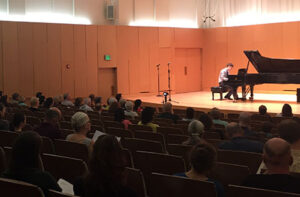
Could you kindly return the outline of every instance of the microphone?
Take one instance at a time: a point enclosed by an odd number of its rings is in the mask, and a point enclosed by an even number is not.
[[[168,65],[172,64],[170,63],[172,62],[168,62]]]

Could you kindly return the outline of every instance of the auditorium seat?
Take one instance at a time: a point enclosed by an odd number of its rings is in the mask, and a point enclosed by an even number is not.
[[[26,122],[32,126],[33,127],[37,127],[41,124],[41,120],[37,117],[33,116],[26,116]]]
[[[67,136],[74,133],[74,130],[68,129],[60,129],[61,137],[61,138],[65,140]]]
[[[9,179],[0,178],[0,180],[1,196],[6,197],[44,197],[44,195],[41,189],[38,187],[34,185],[20,181],[13,180]]]
[[[126,130],[123,128],[117,128],[111,127],[107,127],[105,131],[107,134],[115,136],[120,137],[132,138],[133,137],[133,133],[131,131],[127,130]]]
[[[185,162],[186,166],[189,166],[189,155],[190,151],[192,148],[192,146],[183,145],[179,144],[168,144],[167,146],[167,150],[169,154],[179,156],[183,158]]]
[[[217,149],[219,148],[219,143],[220,145],[223,141],[224,143],[224,140],[218,139],[207,139],[204,141],[206,141],[212,145]]]
[[[92,119],[90,116],[90,121],[92,125],[100,126],[103,127],[103,123],[98,119]]]
[[[3,149],[5,153],[6,165],[7,166],[8,166],[11,158],[12,151],[12,147],[4,147]]]
[[[72,122],[62,121],[60,123],[60,128],[62,129],[66,129],[73,130],[71,123]]]
[[[106,116],[102,115],[101,118],[101,119],[103,122],[110,121],[114,121],[114,116],[111,116],[107,114]]]
[[[168,127],[158,127],[157,130],[157,132],[162,134],[166,140],[167,145],[169,143],[168,140],[168,135],[171,134],[183,135],[183,133],[182,129],[178,128]]]
[[[88,161],[89,154],[88,152],[88,148],[86,145],[78,143],[66,141],[64,140],[57,140],[57,139],[53,141],[55,149],[56,154],[59,155],[69,157],[78,158],[76,159],[81,159],[86,162]]]
[[[33,131],[33,127],[29,124],[27,124],[23,127],[22,131]]]
[[[276,191],[272,190],[268,190],[255,188],[246,187],[234,185],[229,185],[228,190],[228,196],[233,197],[241,197],[239,196],[246,197],[270,197],[300,197],[300,194],[290,193]]]
[[[91,125],[91,129],[90,132],[94,132],[93,133],[98,130],[99,131],[104,131],[103,127],[98,125]]]
[[[121,141],[121,143],[123,147],[129,149],[132,153],[134,157],[135,152],[138,151],[148,151],[152,152],[163,153],[163,148],[161,143],[154,141],[140,139],[134,138],[122,138]]]
[[[55,154],[54,145],[51,139],[47,137],[42,136],[42,144],[41,151],[42,153]]]
[[[140,131],[136,130],[134,134],[135,138],[147,140],[159,142],[162,144],[164,150],[166,150],[166,146],[164,137],[163,135],[159,133],[155,133],[144,131]]]
[[[145,184],[144,177],[142,173],[139,169],[127,168],[126,168],[128,173],[126,185],[134,191],[137,195],[137,197],[146,197],[147,195],[146,187]]]
[[[238,121],[240,114],[238,113],[228,113],[227,116],[228,120],[233,121]]]
[[[68,194],[67,194],[60,192],[52,190],[49,190],[48,197],[78,197],[80,196],[75,196]]]
[[[186,171],[185,164],[182,158],[177,156],[165,154],[157,153],[142,151],[137,151],[133,156],[134,164],[135,168],[140,169],[144,175],[145,181],[147,188],[149,188],[150,180],[151,173],[154,172],[172,175],[173,174],[177,173],[184,172]]]
[[[14,142],[19,135],[19,133],[10,131],[0,131],[0,146],[4,147],[5,146],[12,146]]]
[[[200,181],[187,178],[168,175],[161,174],[157,173],[152,173],[151,176],[151,183],[148,189],[149,193],[150,196],[159,197],[167,197],[165,196],[180,197],[186,196],[189,197],[197,197],[201,196],[206,197],[216,197],[216,194],[215,187],[214,183],[204,181]]]
[[[58,180],[61,178],[73,184],[75,180],[79,177],[83,176],[88,170],[86,163],[82,160],[79,159],[62,156],[50,154],[42,154],[42,159],[44,167],[45,170],[49,172],[52,176]]]
[[[240,185],[250,173],[249,167],[245,166],[232,164],[220,162],[217,162],[213,169],[208,177],[212,179],[217,180],[225,186],[231,184]]]
[[[6,156],[4,151],[2,147],[0,147],[0,175],[5,171],[7,166],[8,162],[6,159]]]
[[[130,152],[131,151],[125,148],[122,148],[122,151],[126,160],[126,163],[127,161],[126,167],[133,168],[134,166],[132,153]]]
[[[168,134],[167,136],[167,140],[168,144],[181,144],[187,140],[188,140],[189,136],[180,134]]]
[[[104,128],[112,127],[113,128],[124,128],[124,125],[121,123],[114,121],[104,121]]]
[[[46,114],[45,116],[45,112],[40,111],[36,111],[35,113],[34,111],[34,116],[40,119],[41,119],[45,118]]]
[[[128,125],[128,129],[134,132],[135,131],[139,130],[140,131],[147,131],[152,132],[153,131],[151,127],[143,125],[130,124],[132,125]]]
[[[221,139],[221,137],[219,133],[215,132],[213,132],[207,131],[203,133],[203,138],[206,139]]]
[[[221,162],[234,164],[248,166],[251,174],[256,174],[257,171],[262,161],[262,155],[258,153],[246,152],[240,151],[222,150],[218,150],[218,161]]]

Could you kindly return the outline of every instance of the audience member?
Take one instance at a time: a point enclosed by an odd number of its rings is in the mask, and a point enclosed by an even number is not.
[[[95,105],[98,103],[102,104],[102,97],[96,97],[94,101],[95,101]]]
[[[159,127],[159,125],[152,123],[154,113],[155,109],[151,107],[147,107],[142,111],[141,116],[141,121],[138,122],[138,125],[143,125],[151,127],[154,133],[158,132],[157,131],[157,127]]]
[[[102,107],[101,103],[96,103],[95,106],[95,111],[99,113],[100,116],[102,111]]]
[[[218,108],[213,108],[210,112],[210,114],[213,120],[213,124],[219,125],[223,125],[225,128],[228,124],[228,122],[221,120],[221,113]]]
[[[251,122],[251,114],[248,112],[241,112],[239,116],[239,124],[241,128],[242,128],[244,132],[244,136],[247,137],[255,137],[256,135],[256,134],[253,130],[252,132],[250,124]]]
[[[218,182],[214,180],[207,177],[209,173],[215,165],[215,164],[217,160],[217,153],[214,147],[211,145],[207,143],[202,143],[195,145],[192,149],[190,155],[190,162],[191,170],[185,173],[180,173],[175,175],[201,181],[206,181],[211,182],[215,184],[216,191],[217,193],[217,197],[221,197],[224,196],[224,189],[222,185]]]
[[[91,100],[88,96],[88,98],[84,98],[83,103],[83,105],[79,107],[79,110],[85,111],[86,112],[90,112],[94,110],[91,108]]]
[[[61,104],[65,106],[73,107],[74,105],[72,101],[71,102],[71,98],[69,94],[67,93],[65,93],[63,97],[64,99]]]
[[[114,118],[114,120],[120,123],[122,123],[125,129],[128,130],[128,125],[133,123],[129,122],[131,121],[125,119],[125,115],[124,110],[125,109],[119,108],[115,111]]]
[[[76,99],[75,97],[74,106],[79,109],[82,105],[83,99],[81,97],[77,97]]]
[[[39,99],[36,97],[32,97],[30,100],[30,108],[28,108],[29,110],[33,112],[40,111],[39,108]]]
[[[55,96],[53,99],[54,105],[53,106],[57,107],[62,104],[61,103],[63,100],[63,96],[62,95],[57,95],[59,96]]]
[[[291,155],[291,149],[289,143],[283,139],[279,138],[272,138],[265,143],[263,153],[263,160],[267,168],[266,174],[261,174],[251,175],[244,181],[243,186],[259,188],[264,189],[275,190],[285,192],[296,193],[300,193],[300,179],[289,175],[289,170],[290,164],[291,166],[293,162],[293,158]]]
[[[74,128],[75,132],[74,134],[71,134],[66,137],[67,142],[68,141],[85,144],[89,149],[91,152],[94,143],[93,142],[90,138],[86,137],[87,133],[90,131],[91,123],[90,125],[90,120],[87,114],[83,112],[77,112],[72,116],[71,121],[72,127]]]
[[[121,108],[125,109],[125,105],[127,101],[126,100],[121,98],[119,101],[119,104]]]
[[[119,102],[120,102],[121,98],[122,100],[122,95],[123,94],[119,93],[118,94],[117,93],[115,97],[118,103]]]
[[[39,105],[42,106],[44,102],[45,98],[46,97],[42,95],[42,92],[37,92],[36,95],[37,98],[39,98]]]
[[[77,181],[74,185],[74,194],[83,197],[94,197],[98,196],[111,197],[136,197],[137,195],[130,189],[126,185],[126,177],[125,168],[127,163],[123,154],[122,147],[114,136],[104,135],[99,137],[95,143],[89,164],[89,171],[84,177]]]
[[[265,135],[265,138],[269,139],[273,137],[272,131],[275,125],[271,122],[270,121],[266,121],[262,123],[262,130]]]
[[[13,116],[12,122],[10,124],[10,131],[12,131],[21,132],[24,127],[25,127],[26,123],[26,118],[23,112],[16,112]]]
[[[259,108],[259,112],[258,114],[254,114],[251,116],[252,120],[254,120],[267,121],[272,122],[272,118],[271,117],[267,112],[267,107],[264,105],[260,105]]]
[[[25,100],[25,97],[20,95],[19,97],[19,101],[18,105],[21,106],[27,106],[27,104],[25,102],[26,98]]]
[[[167,103],[164,103],[162,107],[163,111],[162,113],[158,114],[158,118],[168,119],[173,120],[174,123],[177,123],[177,120],[179,120],[179,116],[173,113],[172,104],[169,102],[165,102]]]
[[[206,113],[202,113],[199,117],[199,121],[203,123],[204,127],[204,130],[209,131],[213,129],[214,129],[212,118],[207,114]]]
[[[17,93],[13,93],[12,96],[10,103],[10,104],[14,105],[18,105],[19,103],[19,99],[20,95]]]
[[[93,107],[95,106],[95,95],[94,94],[90,94],[89,97],[91,102],[90,106]]]
[[[119,106],[120,107],[118,102],[114,102],[110,104],[108,111],[108,113],[113,114],[115,113],[118,108],[119,110]]]
[[[52,107],[48,109],[56,111],[59,115],[59,121],[61,121],[63,119],[61,110],[59,108],[55,107]]]
[[[0,104],[0,130],[3,130],[8,131],[9,129],[9,124],[7,120],[4,120],[6,111],[6,107],[1,103]]]
[[[12,179],[29,183],[37,186],[41,188],[45,195],[48,196],[48,190],[50,189],[58,191],[61,191],[61,189],[56,182],[56,180],[47,172],[42,170],[42,167],[40,155],[41,150],[42,140],[40,136],[34,132],[22,132],[18,137],[15,142],[12,149],[11,158],[9,163],[8,170],[4,172],[3,177],[5,178]]]
[[[286,118],[290,117],[293,117],[292,108],[289,104],[284,104],[282,108],[282,112],[281,113],[276,115],[278,117],[288,117]]]
[[[55,110],[51,109],[48,109],[43,123],[41,123],[41,125],[35,129],[36,132],[40,134],[39,135],[51,138],[52,140],[55,139],[60,139],[61,137],[61,133],[58,126],[60,118],[60,114]]]
[[[45,109],[49,109],[49,108],[53,107],[54,103],[54,101],[52,97],[48,97],[45,101],[44,103],[44,107]]]
[[[189,136],[188,140],[182,143],[184,145],[195,145],[199,143],[203,143],[205,141],[201,138],[204,132],[204,125],[199,121],[197,120],[193,120],[189,123],[188,128],[188,132]]]
[[[185,118],[181,119],[184,121],[193,121],[194,119],[194,109],[192,107],[188,107],[186,110],[186,114]]]
[[[141,108],[142,102],[140,99],[136,99],[134,103],[134,107],[133,110],[139,113],[143,110],[142,106]]]
[[[267,112],[267,107],[264,105],[260,105],[259,108],[259,115],[266,116],[264,115],[268,115]]]
[[[133,121],[137,116],[138,118],[138,113],[134,111],[133,110],[133,102],[129,101],[128,100],[125,104],[125,116],[129,116]]]
[[[293,158],[293,162],[291,166],[290,167],[290,171],[300,173],[300,124],[293,120],[288,120],[290,119],[286,120],[283,120],[278,126],[278,132],[280,137],[290,143],[291,149],[291,153]]]
[[[250,140],[244,137],[244,131],[240,126],[238,123],[232,122],[227,125],[226,130],[227,137],[231,140],[230,141],[226,141],[220,144],[219,147],[221,149],[228,150],[241,151],[254,152],[261,153],[263,149],[263,144],[260,142],[252,140]]]

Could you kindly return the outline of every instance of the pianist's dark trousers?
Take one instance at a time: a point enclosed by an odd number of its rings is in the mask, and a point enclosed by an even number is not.
[[[232,94],[234,98],[236,101],[238,98],[237,92],[237,88],[235,87],[234,87],[224,84],[224,82],[221,82],[219,83],[220,87],[221,87],[227,91],[229,92],[225,95],[225,98],[230,98],[231,96]]]

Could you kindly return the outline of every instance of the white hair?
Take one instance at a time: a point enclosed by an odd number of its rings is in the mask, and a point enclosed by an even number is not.
[[[86,125],[89,121],[89,118],[87,114],[83,112],[77,112],[72,116],[71,121],[72,126],[75,130],[76,131],[80,131],[80,129]]]
[[[83,103],[87,105],[89,105],[91,103],[91,99],[88,97],[86,98],[84,98]]]
[[[188,131],[189,135],[195,136],[193,135],[201,136],[203,134],[204,130],[204,125],[198,120],[194,120],[190,122],[188,126]]]
[[[111,105],[113,103],[118,102],[116,98],[114,97],[110,97],[108,100],[108,104]]]
[[[131,101],[127,101],[125,104],[125,109],[128,111],[132,111],[133,109],[133,102]]]

